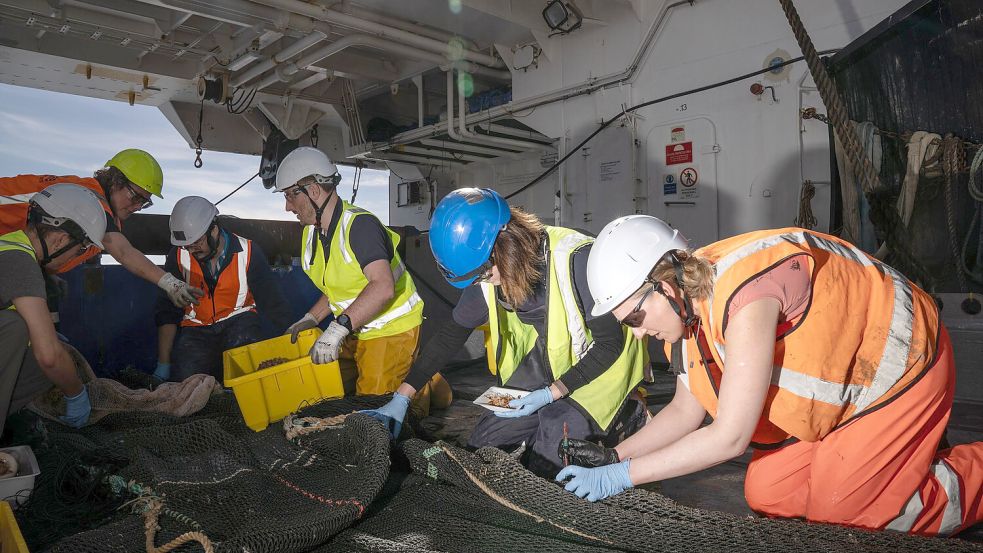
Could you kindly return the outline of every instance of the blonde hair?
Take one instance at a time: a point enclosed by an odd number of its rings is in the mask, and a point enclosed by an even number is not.
[[[664,258],[654,267],[649,276],[651,280],[676,282],[678,287],[693,301],[699,301],[711,297],[715,276],[715,272],[711,263],[703,258],[693,255],[692,251],[676,250],[676,256],[682,268],[682,282],[678,282],[675,268],[669,255]]]
[[[493,261],[499,272],[501,284],[499,288],[505,301],[515,308],[526,302],[533,293],[535,287],[542,278],[542,243],[545,227],[538,217],[515,207],[510,207],[511,219],[497,237],[492,251]]]

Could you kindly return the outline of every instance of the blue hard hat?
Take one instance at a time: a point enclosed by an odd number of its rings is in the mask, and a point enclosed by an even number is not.
[[[451,285],[463,289],[470,285],[479,277],[491,268],[490,257],[498,234],[512,218],[508,203],[495,191],[485,188],[464,188],[453,191],[442,199],[434,211],[430,229],[430,245],[438,267]]]

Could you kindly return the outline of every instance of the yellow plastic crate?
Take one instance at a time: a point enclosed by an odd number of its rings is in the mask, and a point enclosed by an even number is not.
[[[296,344],[291,344],[289,335],[282,336],[225,351],[223,355],[224,385],[232,389],[247,426],[256,431],[261,431],[270,424],[297,410],[306,403],[313,403],[325,398],[340,397],[344,395],[342,380],[338,363],[314,364],[308,355],[309,350],[321,333],[320,329],[312,329],[299,333]],[[263,363],[274,358],[284,358],[290,360],[261,370],[257,368]]]
[[[7,501],[0,501],[0,550],[4,553],[29,553],[29,550],[20,530],[10,505]]]

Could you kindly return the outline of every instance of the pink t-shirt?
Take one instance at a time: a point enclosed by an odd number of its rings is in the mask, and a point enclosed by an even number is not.
[[[807,309],[811,295],[811,283],[807,255],[801,254],[788,259],[744,286],[732,299],[728,311],[728,318],[732,318],[745,306],[759,299],[766,298],[774,298],[780,303],[778,327],[780,332],[787,331]]]

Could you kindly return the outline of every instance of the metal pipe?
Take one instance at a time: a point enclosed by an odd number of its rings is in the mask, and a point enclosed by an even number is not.
[[[291,77],[299,71],[339,52],[353,46],[365,46],[383,50],[437,64],[443,64],[447,61],[440,55],[389,41],[375,36],[360,34],[348,35],[304,56],[295,62],[277,65],[275,72],[268,75],[255,85],[257,89],[265,88],[280,81],[288,82]],[[491,69],[467,63],[468,69],[475,73],[484,74],[500,79],[507,80],[511,78],[511,74],[505,71]]]
[[[310,18],[242,0],[135,0],[142,3],[177,10],[182,12],[246,27],[260,26],[266,30],[282,32],[288,30],[294,33],[308,33],[326,28],[324,22]]]
[[[424,126],[424,92],[423,77],[421,73],[420,75],[413,76],[412,81],[416,88],[418,93],[417,96],[418,120],[418,128]]]
[[[446,72],[446,121],[447,133],[451,139],[459,142],[462,141],[462,137],[457,133],[454,127],[454,94],[453,71],[449,69]]]
[[[253,2],[346,27],[381,37],[390,39],[447,56],[448,52],[448,43],[397,28],[370,21],[321,6],[314,4],[310,4],[301,0],[252,0]],[[465,48],[462,52],[463,59],[488,67],[499,68],[506,66],[502,60],[493,56]]]
[[[392,151],[398,153],[413,154],[431,157],[446,159],[453,161],[462,161],[473,162],[490,161],[490,158],[461,153],[456,153],[444,150],[439,150],[409,146],[402,146]]]
[[[648,50],[671,10],[682,5],[693,5],[698,0],[682,0],[665,6],[651,26],[646,38],[640,47],[632,64],[622,71],[567,87],[560,90],[542,94],[519,101],[493,108],[481,114],[475,114],[476,123],[502,118],[514,113],[557,102],[621,84],[620,83],[633,81],[641,62],[647,55]],[[431,135],[435,129],[416,129],[402,134],[395,143],[409,143]]]
[[[445,167],[451,169],[463,169],[468,166],[465,164],[439,159],[427,158],[409,155],[384,153],[386,154],[373,156],[381,160],[402,161],[412,163],[423,164],[440,167]]]
[[[431,139],[425,139],[418,141],[424,145],[439,148],[456,150],[499,157],[513,157],[518,153],[513,150],[503,149],[497,146],[493,147],[472,145],[460,142],[454,142]]]
[[[550,140],[549,138],[534,131],[527,131],[501,125],[486,123],[480,123],[469,128],[473,129],[476,127],[489,133],[493,133],[502,134],[526,140],[541,141],[537,136],[542,137],[542,140]]]
[[[235,77],[230,84],[235,87],[239,87],[269,70],[327,38],[328,33],[320,30],[317,30],[310,34],[297,40],[277,53],[262,61]]]
[[[465,43],[466,47],[474,49],[477,48],[473,41],[443,30],[415,23],[387,15],[378,13],[367,9],[356,6],[352,6],[342,11],[363,19],[399,29],[445,42],[449,42],[452,40],[460,40]]]

